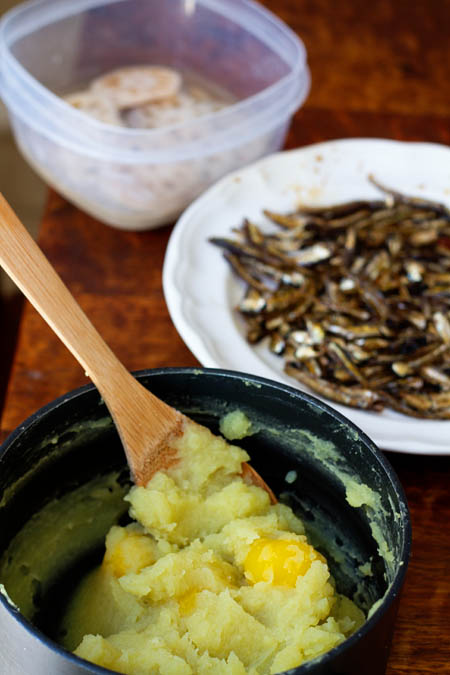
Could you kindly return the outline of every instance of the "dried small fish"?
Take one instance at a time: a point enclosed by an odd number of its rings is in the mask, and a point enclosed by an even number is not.
[[[423,365],[434,362],[450,348],[450,344],[443,343],[432,349],[428,350],[417,358],[415,358],[403,361],[395,361],[392,366],[393,371],[401,377],[403,377],[412,373]]]
[[[305,320],[307,330],[313,344],[320,344],[324,342],[325,336],[325,332],[321,324],[310,320],[309,318]]]
[[[288,340],[293,346],[302,345],[312,345],[313,343],[310,335],[308,331],[304,330],[295,330],[290,332],[288,336]]]
[[[302,214],[289,214],[287,215],[275,213],[268,210],[263,210],[264,215],[274,222],[283,227],[289,230],[301,228],[303,229],[310,221],[310,219]]]
[[[312,375],[304,370],[300,369],[297,363],[293,363],[287,362],[285,368],[285,372],[301,382],[318,394],[342,404],[365,409],[376,409],[380,406],[381,400],[378,394],[370,390],[359,387],[347,387],[337,386],[329,381]]]
[[[246,219],[244,222],[244,230],[246,233],[249,243],[253,244],[257,246],[264,244],[265,237],[261,230],[257,225]]]
[[[343,349],[335,342],[331,341],[328,345],[328,350],[337,357],[349,374],[353,376],[355,380],[359,382],[365,386],[367,386],[366,379],[359,369],[355,366],[345,353]]]
[[[380,190],[391,196],[394,202],[401,203],[410,204],[416,207],[422,208],[423,207],[428,208],[432,211],[442,214],[446,216],[450,216],[450,209],[442,203],[436,202],[422,198],[413,196],[408,196],[401,193],[400,192],[387,187],[380,183],[373,175],[369,175],[369,180]]]
[[[264,297],[256,289],[250,288],[244,297],[239,304],[239,308],[242,313],[251,315],[258,314],[266,307],[266,301]]]
[[[282,358],[288,374],[319,395],[346,405],[379,411],[386,406],[409,416],[450,420],[450,211],[447,206],[418,197],[403,195],[384,186],[371,176],[370,181],[386,194],[383,199],[317,207],[302,207],[292,213],[276,213],[266,209],[264,225],[245,220],[234,232],[235,238],[216,237],[210,241],[221,248],[234,273],[245,283],[246,289],[238,308],[247,326],[247,340],[253,344],[267,338],[270,350]]]
[[[450,345],[450,324],[449,319],[443,312],[439,311],[433,315],[433,319],[436,330],[439,335],[442,339],[445,344]]]
[[[420,229],[414,232],[410,235],[409,240],[410,244],[416,247],[425,246],[435,242],[438,237],[438,231],[429,227],[425,229]]]
[[[450,375],[446,374],[442,370],[435,368],[431,366],[423,366],[420,370],[420,374],[423,379],[430,383],[434,385],[438,385],[442,391],[450,391]]]
[[[424,266],[416,261],[407,261],[405,264],[405,268],[407,275],[408,280],[414,283],[421,282],[423,279],[424,270]]]
[[[339,289],[345,293],[347,292],[354,291],[356,287],[356,285],[354,279],[347,277],[348,278],[344,278],[340,281],[339,288]]]
[[[249,287],[261,292],[266,290],[266,285],[260,281],[260,280],[256,275],[254,269],[252,274],[241,262],[238,256],[228,253],[224,254],[225,258],[234,269],[237,274],[249,285]],[[245,305],[245,300],[241,304],[241,305]],[[265,304],[264,300],[264,305],[259,309],[262,309]]]
[[[382,271],[390,268],[391,262],[390,256],[388,252],[384,249],[372,257],[366,267],[365,272],[369,279],[374,281],[378,278]]]
[[[277,332],[273,332],[270,336],[270,350],[274,353],[278,355],[283,354],[286,346],[286,342],[282,335]]]
[[[301,361],[317,357],[317,352],[311,347],[307,345],[301,345],[295,350],[294,355],[295,359]]]
[[[362,208],[364,209],[359,209],[347,215],[342,216],[326,220],[326,227],[334,229],[342,228],[346,228],[352,225],[355,225],[359,223],[369,216],[370,212],[367,208]]]
[[[373,337],[362,337],[364,338],[359,338],[354,341],[354,344],[365,349],[368,352],[376,352],[379,350],[383,350],[389,347],[389,341],[385,339],[381,338]]]
[[[266,304],[265,308],[268,313],[275,312],[273,311],[279,312],[290,308],[295,305],[304,298],[304,291],[290,287],[282,286],[270,295],[266,300]]]
[[[356,342],[350,342],[345,344],[345,348],[350,354],[352,359],[357,363],[364,362],[370,359],[373,355],[368,351],[363,349],[356,344]]]
[[[303,266],[306,265],[312,265],[327,259],[332,255],[332,247],[321,243],[317,243],[310,247],[302,249],[295,257],[295,262],[299,265]]]
[[[257,343],[269,334],[263,325],[263,324],[257,321],[253,320],[254,321],[248,323],[247,339],[250,344],[255,344]]]
[[[412,310],[405,314],[405,319],[413,325],[420,330],[424,331],[427,326],[427,319],[423,313]]]
[[[374,200],[370,202],[361,200],[357,201],[353,201],[340,204],[316,207],[302,205],[299,209],[300,214],[311,216],[322,216],[323,218],[330,219],[349,214],[362,209],[368,208],[371,210],[376,210],[382,208],[386,205],[385,201],[379,200]]]
[[[294,271],[292,272],[286,272],[281,275],[281,283],[291,286],[298,287],[302,286],[305,281],[304,275],[299,272]]]
[[[376,325],[354,325],[345,327],[334,323],[330,323],[326,321],[325,324],[328,332],[331,333],[341,335],[350,340],[355,340],[359,338],[374,337],[381,335],[382,326]]]

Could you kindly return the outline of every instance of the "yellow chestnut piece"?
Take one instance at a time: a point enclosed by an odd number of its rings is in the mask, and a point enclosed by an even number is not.
[[[325,558],[306,542],[295,540],[260,538],[252,543],[244,563],[244,572],[247,579],[250,583],[264,582],[275,585],[295,587],[297,578],[306,574],[312,562],[318,560],[325,562]]]
[[[182,596],[178,599],[180,614],[183,616],[190,613],[195,609],[197,597],[197,590],[192,590]]]
[[[132,534],[126,536],[115,543],[113,547],[107,550],[104,560],[104,565],[116,578],[120,578],[126,574],[139,572],[143,568],[153,564],[155,561],[154,546],[147,536],[136,534]]]

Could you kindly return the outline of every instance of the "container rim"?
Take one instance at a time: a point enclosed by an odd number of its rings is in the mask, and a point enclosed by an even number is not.
[[[343,642],[326,653],[284,673],[298,675],[306,674],[318,664],[325,666],[339,655],[343,654],[371,630],[374,625],[380,620],[400,594],[405,579],[411,551],[412,533],[410,513],[404,490],[394,469],[382,452],[367,435],[352,422],[339,412],[314,396],[286,384],[243,372],[201,367],[165,367],[132,371],[136,378],[152,376],[177,375],[207,375],[242,380],[253,383],[257,386],[264,386],[310,403],[327,413],[343,424],[352,428],[380,465],[393,486],[401,507],[401,523],[403,538],[399,561],[394,577],[379,605],[359,629]],[[116,672],[88,662],[67,651],[36,628],[8,601],[4,594],[0,592],[0,602],[14,619],[18,621],[24,629],[47,647],[75,664],[82,664],[86,671],[95,675],[105,675]],[[35,424],[44,415],[68,401],[81,396],[96,389],[93,384],[87,384],[55,399],[33,413],[18,427],[10,434],[0,446],[0,460],[8,448],[25,429]]]
[[[117,162],[122,164],[143,165],[161,162],[165,164],[188,160],[196,160],[243,145],[262,136],[273,128],[284,124],[305,99],[309,91],[311,81],[309,69],[306,65],[301,86],[294,97],[291,91],[286,96],[278,98],[271,107],[261,106],[260,113],[251,118],[245,118],[239,123],[186,143],[173,144],[171,148],[146,150],[115,148],[112,139],[110,145],[98,142],[85,143],[86,139],[79,140],[77,136],[71,136],[68,132],[64,135],[52,127],[52,120],[47,114],[30,116],[28,112],[32,103],[25,90],[21,90],[21,98],[4,85],[4,79],[0,72],[0,92],[7,107],[24,123],[54,143],[76,154],[96,160]],[[199,129],[208,121],[222,114],[222,111],[202,116],[193,122]],[[164,126],[165,135],[176,134],[179,130],[184,131],[188,130],[187,125]],[[101,126],[101,132],[105,129],[112,130],[114,136],[116,128],[86,117],[87,122]],[[132,132],[135,130],[116,127],[120,131]],[[74,114],[85,117],[82,113],[74,109]],[[159,130],[143,130],[150,134]]]
[[[271,12],[252,0],[198,0],[201,5],[232,20],[256,37],[279,56],[290,70],[278,80],[261,91],[217,112],[189,121],[156,129],[136,129],[116,127],[91,118],[73,108],[33,77],[11,52],[10,47],[14,42],[32,32],[57,20],[70,17],[84,9],[115,4],[128,0],[29,0],[6,13],[0,22],[0,72],[3,72],[0,90],[6,104],[20,113],[23,121],[36,126],[36,107],[52,128],[53,138],[60,144],[76,146],[78,152],[120,160],[142,162],[162,158],[166,160],[172,149],[157,151],[151,150],[129,151],[140,142],[164,142],[165,137],[178,131],[200,130],[206,121],[213,119],[219,125],[219,129],[207,136],[209,148],[216,138],[219,144],[223,135],[233,133],[238,136],[252,119],[253,136],[258,125],[274,126],[281,112],[286,118],[302,103],[308,92],[310,83],[306,49],[301,39],[280,19]],[[198,155],[198,149],[182,141],[174,154],[176,159]],[[14,96],[26,96],[27,106],[14,105]],[[110,150],[118,142],[125,146],[115,153]],[[40,132],[48,136],[50,131],[41,124]],[[269,36],[269,27],[275,35]],[[256,115],[252,108],[258,108]],[[67,140],[69,130],[71,141]],[[248,17],[248,25],[243,25]],[[35,15],[41,13],[38,20]]]

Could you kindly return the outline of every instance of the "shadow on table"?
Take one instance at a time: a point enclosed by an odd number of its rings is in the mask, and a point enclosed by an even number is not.
[[[23,296],[17,292],[12,294],[0,295],[0,418],[2,414],[11,367],[16,345],[19,323],[23,305]]]

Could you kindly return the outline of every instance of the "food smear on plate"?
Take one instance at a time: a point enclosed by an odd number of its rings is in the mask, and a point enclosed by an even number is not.
[[[404,414],[421,418],[450,419],[450,211],[447,206],[418,197],[405,195],[384,186],[371,176],[369,180],[378,187],[382,198],[370,201],[363,200],[323,207],[304,207],[287,214],[264,211],[266,221],[263,227],[246,219],[231,238],[215,237],[209,241],[221,248],[234,273],[246,284],[244,295],[237,309],[245,321],[247,341],[253,345],[265,340],[271,352],[283,359],[285,372],[317,394],[341,404],[376,411],[390,408]]]
[[[183,435],[174,441],[179,461],[163,472],[156,473],[145,487],[132,487],[126,499],[130,504],[131,524],[112,527],[107,536],[103,563],[83,580],[69,603],[62,626],[62,644],[82,658],[120,673],[133,674],[148,673],[262,675],[281,672],[321,655],[341,643],[365,622],[365,615],[352,601],[337,592],[325,558],[309,542],[302,522],[289,507],[280,503],[272,504],[267,491],[246,482],[242,476],[242,464],[250,459],[247,453],[193,422],[187,421]]]
[[[175,69],[158,65],[137,65],[114,69],[92,80],[86,87],[63,97],[65,101],[80,111],[104,123],[133,128],[150,129],[179,124],[218,111],[235,102],[235,97],[212,83],[192,74],[183,74]]]

